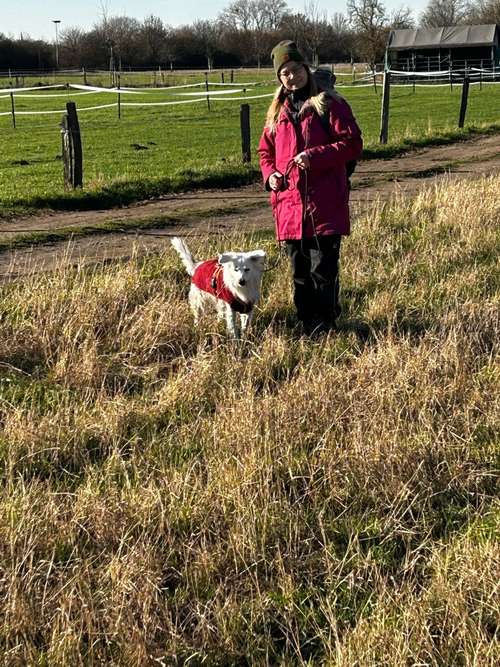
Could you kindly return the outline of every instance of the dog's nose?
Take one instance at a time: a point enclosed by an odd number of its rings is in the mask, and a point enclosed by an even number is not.
[[[246,280],[242,278],[239,281],[239,285],[242,286],[244,286],[246,284]]]

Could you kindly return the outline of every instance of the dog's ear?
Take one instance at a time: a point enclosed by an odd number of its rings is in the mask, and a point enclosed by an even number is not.
[[[249,253],[248,254],[248,258],[252,261],[256,262],[259,261],[263,261],[266,257],[266,252],[260,249],[259,250],[253,251]]]
[[[234,261],[235,257],[235,253],[229,252],[227,252],[220,255],[219,256],[218,260],[219,264],[222,264]]]

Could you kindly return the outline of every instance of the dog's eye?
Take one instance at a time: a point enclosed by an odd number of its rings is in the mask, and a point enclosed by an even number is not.
[[[251,270],[247,267],[245,267],[244,270],[245,272],[249,272]]]

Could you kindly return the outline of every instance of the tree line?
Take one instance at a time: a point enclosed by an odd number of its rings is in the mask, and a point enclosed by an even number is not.
[[[294,39],[313,65],[319,62],[366,62],[372,64],[382,61],[389,30],[398,28],[435,27],[465,24],[500,23],[500,0],[431,0],[417,20],[410,8],[403,6],[390,14],[381,0],[348,0],[346,13],[327,14],[315,0],[308,0],[303,12],[293,12],[284,0],[234,0],[213,20],[197,20],[188,25],[172,27],[161,18],[151,15],[140,21],[134,18],[110,15],[104,4],[94,25],[89,31],[76,27],[66,27],[61,30],[56,50],[54,42],[32,39],[25,34],[15,38],[0,33],[0,70],[17,69],[88,68],[113,69],[161,67],[165,69],[255,66],[270,66],[270,50],[280,39]]]

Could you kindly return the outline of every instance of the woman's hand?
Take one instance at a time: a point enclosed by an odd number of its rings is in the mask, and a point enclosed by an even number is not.
[[[269,187],[274,191],[278,191],[281,189],[283,176],[280,172],[276,171],[276,172],[272,173],[269,178]]]
[[[294,161],[300,169],[304,169],[304,170],[309,168],[310,164],[309,158],[306,152],[301,152],[294,157]]]

